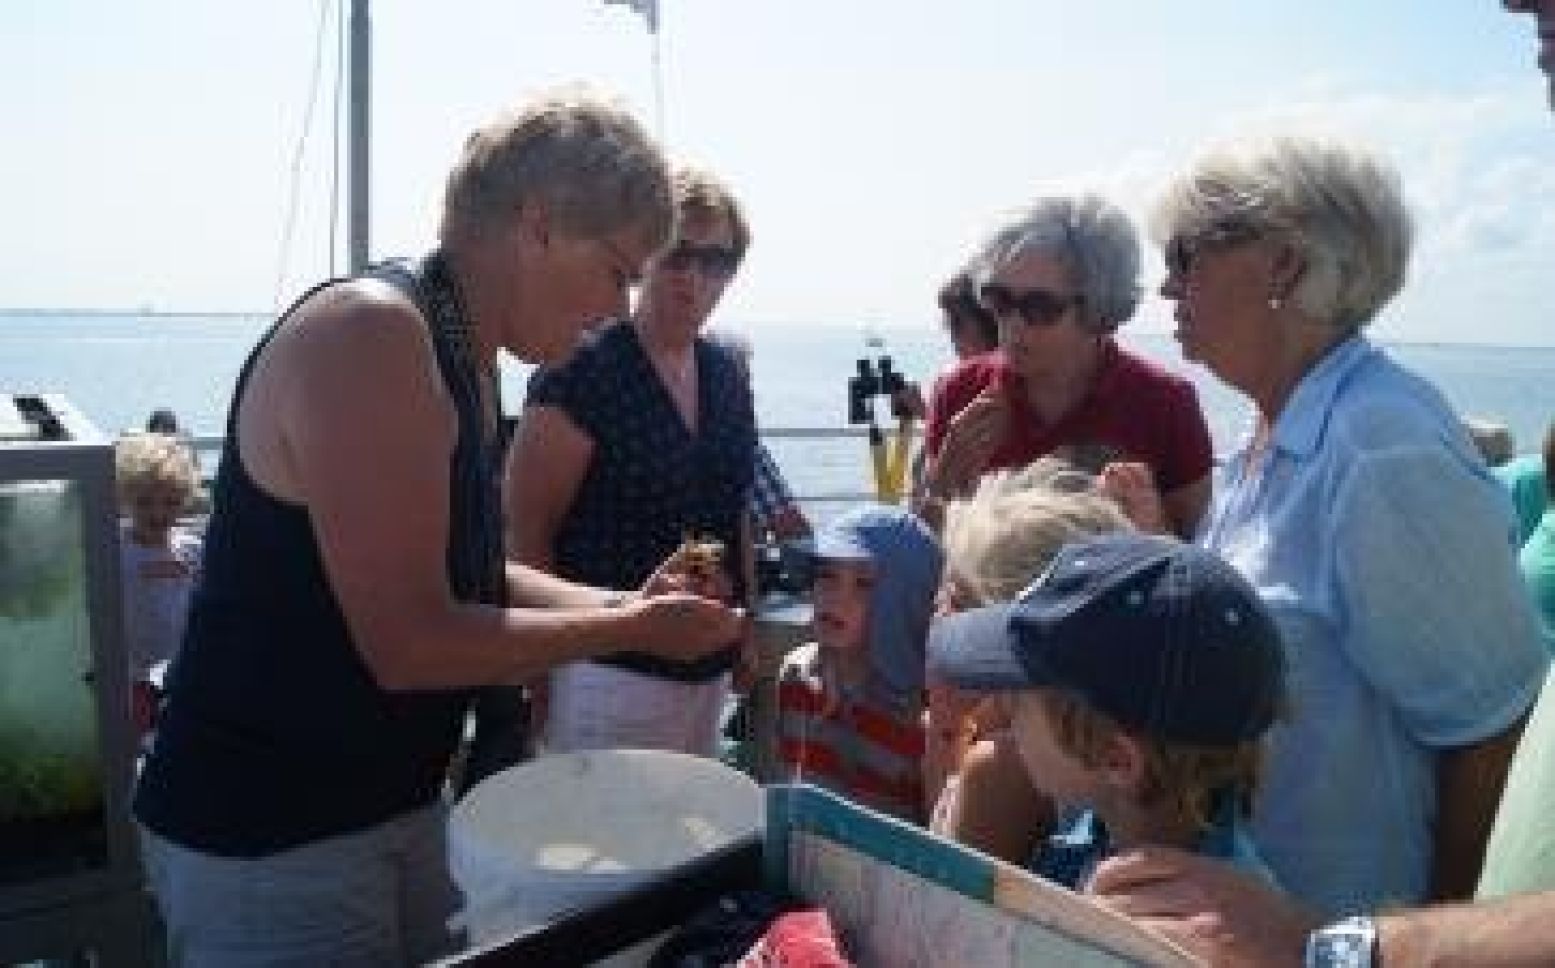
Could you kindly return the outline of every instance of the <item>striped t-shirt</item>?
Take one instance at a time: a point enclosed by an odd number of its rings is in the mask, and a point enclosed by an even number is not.
[[[791,781],[813,783],[868,807],[916,823],[923,819],[924,805],[921,765],[925,749],[925,735],[916,709],[901,714],[866,700],[844,698],[831,710],[818,668],[819,647],[813,642],[794,651],[781,666],[778,683],[778,755]]]

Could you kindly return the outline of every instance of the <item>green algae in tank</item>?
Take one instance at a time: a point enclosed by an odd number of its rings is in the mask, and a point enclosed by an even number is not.
[[[81,505],[76,487],[65,482],[0,482],[0,824],[96,812],[102,805],[103,775],[96,735],[96,709],[91,681],[92,657],[82,538]]]

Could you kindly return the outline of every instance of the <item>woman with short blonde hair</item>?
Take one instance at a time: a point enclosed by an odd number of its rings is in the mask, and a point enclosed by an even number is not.
[[[135,806],[148,872],[177,963],[418,964],[447,955],[456,942],[449,920],[459,900],[446,859],[445,785],[475,689],[538,675],[556,664],[611,652],[623,644],[689,661],[739,636],[739,618],[722,604],[675,590],[666,569],[638,588],[610,591],[562,581],[504,560],[497,468],[500,418],[494,388],[499,349],[532,363],[564,360],[595,322],[625,307],[631,285],[672,233],[669,166],[640,123],[611,102],[570,90],[546,94],[471,135],[448,185],[438,246],[420,259],[389,262],[309,290],[260,338],[237,378],[214,492],[202,571],[155,744],[138,779]]]

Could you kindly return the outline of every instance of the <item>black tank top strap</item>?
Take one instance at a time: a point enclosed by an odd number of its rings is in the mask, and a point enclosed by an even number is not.
[[[395,287],[411,299],[426,318],[440,373],[458,414],[459,432],[452,460],[448,563],[451,586],[461,600],[501,605],[506,601],[501,531],[490,523],[501,520],[500,459],[500,419],[487,409],[499,399],[496,364],[482,370],[477,361],[469,322],[445,255],[439,249],[420,262],[392,261],[373,266],[366,274]]]
[[[234,446],[237,438],[238,403],[243,399],[243,393],[253,369],[264,348],[273,338],[281,326],[292,317],[299,307],[318,293],[330,287],[349,280],[344,278],[333,277],[312,286],[299,296],[280,314],[263,335],[244,361],[239,371],[232,396],[232,404],[228,409],[225,421],[224,449]]]

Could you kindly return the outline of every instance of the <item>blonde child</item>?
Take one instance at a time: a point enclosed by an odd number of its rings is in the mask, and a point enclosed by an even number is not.
[[[952,610],[1010,601],[1044,569],[1063,544],[1081,537],[1132,529],[1117,503],[1093,491],[1094,479],[1061,459],[1042,458],[1018,472],[997,473],[984,477],[971,497],[951,503],[946,510],[943,537],[946,556],[943,605]]]
[[[178,524],[179,519],[192,505],[200,484],[193,455],[177,437],[156,433],[132,433],[121,438],[115,448],[117,488],[122,515],[120,551],[124,626],[135,720],[143,730],[150,727],[155,707],[155,688],[151,685],[153,669],[172,659],[181,641],[190,596],[199,567],[201,544],[199,537]]]
[[[1044,457],[1021,471],[985,477],[971,498],[954,502],[947,509],[944,535],[946,559],[939,614],[1011,601],[1041,573],[1064,544],[1080,538],[1129,530],[1130,524],[1113,502],[1091,491],[1094,479],[1061,460]],[[930,680],[924,781],[934,806],[931,823],[934,831],[1015,863],[1031,856],[1049,807],[1023,777],[1006,721],[984,693],[966,694]],[[971,796],[982,807],[970,812],[962,808],[963,783],[972,785]]]
[[[1194,850],[1269,876],[1243,826],[1258,779],[1262,737],[1282,707],[1285,669],[1278,632],[1255,592],[1236,571],[1210,552],[1166,538],[1120,533],[1066,544],[1043,575],[1011,604],[988,606],[939,620],[930,635],[930,672],[959,688],[994,693],[1003,707],[1029,781],[1059,808],[1061,822],[1031,863],[1035,873],[1080,890],[1097,862],[1115,852],[1148,844]]]
[[[894,507],[870,505],[846,513],[796,548],[814,568],[815,641],[792,652],[780,668],[778,680],[778,756],[790,779],[814,783],[870,807],[912,822],[922,821],[926,806],[921,777],[924,737],[922,726],[925,643],[942,566],[942,553],[929,527],[911,513]]]

